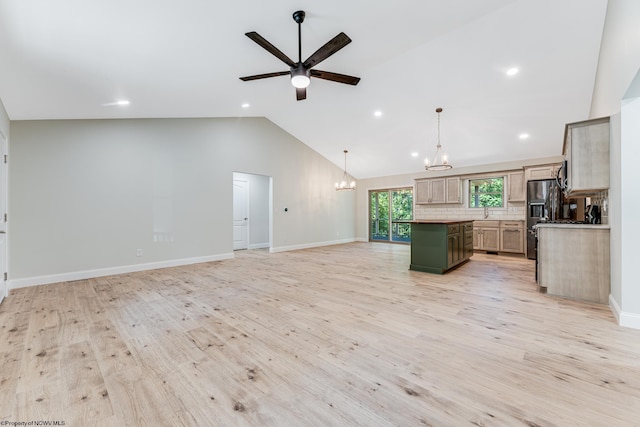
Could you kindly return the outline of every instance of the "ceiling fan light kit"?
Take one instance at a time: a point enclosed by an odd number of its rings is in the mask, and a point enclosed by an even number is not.
[[[303,63],[302,58],[301,35],[301,25],[304,21],[306,15],[304,11],[297,11],[293,13],[293,19],[298,25],[298,62],[295,62],[256,32],[249,32],[244,34],[249,38],[290,67],[290,71],[285,71],[268,73],[244,77],[240,77],[241,80],[248,81],[273,77],[286,75],[290,75],[292,85],[296,88],[296,97],[298,101],[306,99],[306,89],[310,83],[310,78],[313,77],[345,84],[353,85],[357,85],[361,78],[347,75],[312,69],[316,65],[323,61],[344,47],[352,41],[346,34],[342,32],[325,44],[310,56]]]
[[[298,67],[291,67],[291,82],[294,87],[299,88],[305,88],[309,86],[310,82],[310,74],[309,70],[305,70],[301,63]]]
[[[440,141],[440,113],[444,110],[439,107],[435,110],[437,114],[437,143],[436,150],[435,154],[433,158],[433,163],[430,162],[428,156],[425,160],[425,170],[432,171],[441,171],[451,169],[453,166],[449,162],[448,153],[441,153],[442,147]]]

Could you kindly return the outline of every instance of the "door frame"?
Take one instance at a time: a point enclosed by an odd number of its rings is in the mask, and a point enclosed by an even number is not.
[[[410,190],[412,194],[412,218],[414,218],[415,212],[415,200],[414,198],[415,188],[410,186],[398,187],[374,189],[367,189],[367,209],[366,213],[367,223],[367,241],[372,242],[403,244],[410,244],[410,241],[393,240],[393,226],[394,222],[400,223],[405,221],[393,221],[393,214],[391,209],[392,203],[392,192],[400,190]],[[389,235],[387,240],[373,240],[371,237],[372,230],[371,229],[371,193],[375,193],[387,192],[389,199],[389,208],[388,217]]]
[[[0,160],[1,164],[0,169],[0,231],[1,235],[0,244],[0,269],[0,304],[9,293],[8,278],[8,223],[7,219],[8,207],[8,139],[0,129]]]
[[[241,180],[247,182],[248,187],[247,196],[249,199],[247,203],[249,223],[249,228],[253,221],[254,242],[248,233],[248,250],[259,249],[267,249],[273,253],[273,177],[266,175],[247,172],[233,171],[232,181]],[[266,201],[261,195],[266,194]]]
[[[247,250],[250,246],[250,220],[249,216],[250,212],[250,194],[251,188],[249,180],[237,179],[234,174],[233,185],[233,219],[234,223],[233,225],[234,229],[233,250]],[[243,238],[241,243],[242,247],[236,247],[235,232],[235,217],[236,201],[239,196],[236,190],[238,185],[235,183],[244,183],[244,198],[243,202],[244,212],[244,218],[242,227],[244,227]]]

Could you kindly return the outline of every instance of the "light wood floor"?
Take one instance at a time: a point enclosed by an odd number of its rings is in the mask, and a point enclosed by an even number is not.
[[[0,307],[0,421],[59,420],[70,426],[152,425],[157,426],[439,426],[627,426],[640,425],[640,331],[618,327],[608,307],[559,299],[536,292],[533,261],[515,257],[475,254],[470,262],[443,276],[409,271],[409,248],[403,245],[357,243],[275,254],[263,250],[238,252],[233,260],[14,290]]]

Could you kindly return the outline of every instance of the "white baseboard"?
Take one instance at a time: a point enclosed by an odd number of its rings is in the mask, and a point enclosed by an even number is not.
[[[143,271],[163,268],[172,267],[223,260],[235,258],[233,253],[224,253],[226,254],[172,260],[132,265],[81,271],[49,275],[8,280],[9,290],[26,287],[55,283],[89,279],[99,277]]]
[[[621,310],[617,302],[610,293],[609,298],[609,306],[611,310],[615,317],[618,324],[620,323],[620,316]]]
[[[341,244],[350,243],[354,242],[356,238],[351,238],[347,239],[344,239],[332,241],[320,242],[306,244],[278,247],[270,248],[270,253],[284,252],[289,251],[319,247],[326,246]]]
[[[617,322],[620,326],[627,327],[635,329],[640,329],[640,313],[633,313],[623,312],[615,299],[610,295],[609,298],[609,306],[613,313],[616,318]]]
[[[248,248],[249,250],[256,249],[260,249],[269,248],[270,246],[269,242],[265,242],[267,243],[263,243],[249,244]]]

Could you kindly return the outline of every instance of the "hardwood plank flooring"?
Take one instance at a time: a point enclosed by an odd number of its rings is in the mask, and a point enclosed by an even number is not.
[[[475,254],[469,262],[443,276],[409,270],[409,246],[375,243],[356,243],[274,254],[261,250],[236,252],[236,259],[13,290],[0,307],[0,421],[59,420],[67,426],[113,425],[198,426],[461,426],[640,426],[640,331],[619,327],[607,306],[561,299],[539,293],[534,282],[534,262],[518,257]]]

